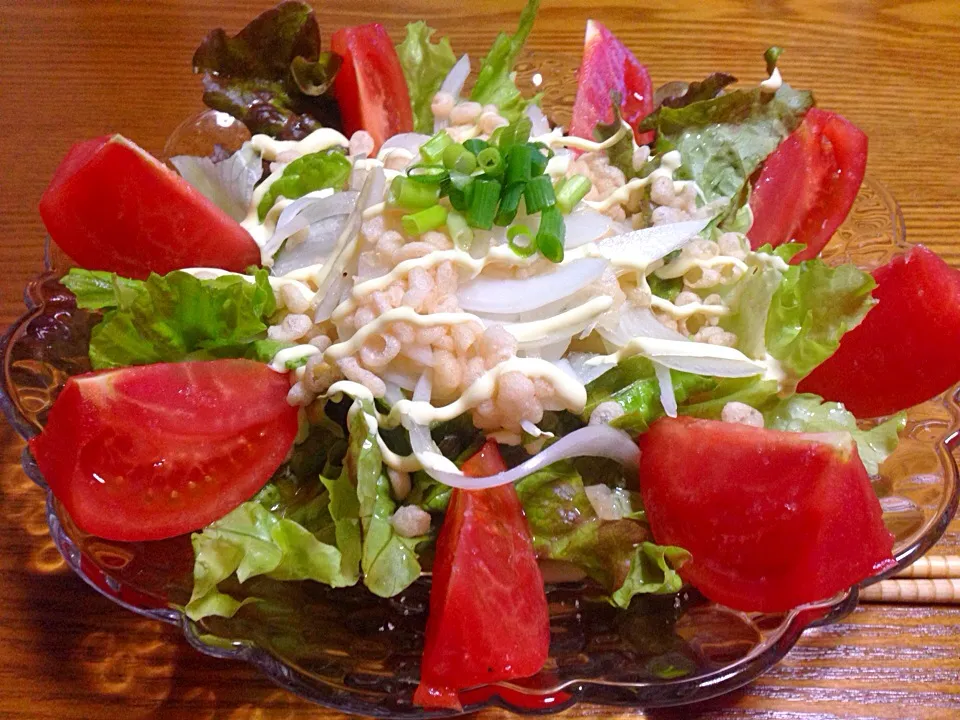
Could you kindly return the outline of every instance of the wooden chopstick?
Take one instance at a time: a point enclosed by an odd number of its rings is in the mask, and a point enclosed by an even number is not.
[[[924,556],[892,578],[872,585],[861,591],[860,598],[863,602],[960,604],[960,556]]]

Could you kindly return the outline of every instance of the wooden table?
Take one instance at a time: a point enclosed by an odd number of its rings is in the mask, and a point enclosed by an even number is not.
[[[648,65],[656,84],[673,79],[694,79],[719,68],[754,81],[761,77],[760,53],[772,43],[787,47],[782,66],[792,85],[815,88],[820,106],[838,110],[869,133],[871,148],[869,172],[900,198],[911,242],[923,242],[960,266],[960,86],[953,75],[960,66],[960,3],[955,0],[850,0],[843,2],[816,0],[640,0],[545,0],[530,45],[533,51],[578,53],[587,16],[604,21]],[[5,326],[21,312],[22,286],[40,270],[43,229],[35,208],[56,164],[74,141],[118,130],[158,153],[170,129],[201,107],[199,81],[189,69],[193,50],[206,31],[221,25],[234,32],[269,3],[163,0],[32,2],[0,0],[0,228],[0,319]],[[0,717],[86,719],[120,715],[126,718],[281,718],[333,716],[279,690],[245,665],[207,658],[188,647],[175,629],[134,616],[91,591],[66,570],[46,532],[41,495],[18,467],[22,443],[4,423],[0,432]],[[647,713],[652,718],[960,718],[960,607],[863,606],[840,624],[807,633],[781,665],[744,690],[699,708]],[[514,26],[521,0],[359,2],[326,3],[319,16],[325,34],[340,26],[380,20],[398,40],[405,21],[423,18],[452,39],[454,49],[480,57],[497,31]],[[960,526],[955,522],[937,550],[957,553]],[[597,708],[579,707],[567,715],[595,713]]]

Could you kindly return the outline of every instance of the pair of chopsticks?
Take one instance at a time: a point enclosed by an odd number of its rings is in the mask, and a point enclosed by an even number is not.
[[[925,556],[890,579],[880,581],[860,591],[860,600],[866,602],[893,603],[915,603],[960,604],[960,555],[948,556]]]

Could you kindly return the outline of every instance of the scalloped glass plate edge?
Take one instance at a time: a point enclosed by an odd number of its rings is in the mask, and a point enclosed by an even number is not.
[[[860,587],[854,587],[832,598],[797,608],[787,613],[778,627],[744,657],[711,672],[684,679],[626,682],[580,678],[534,689],[507,682],[468,692],[464,713],[495,705],[525,715],[557,712],[580,702],[636,707],[665,707],[710,699],[744,686],[777,663],[793,646],[805,629],[837,621],[856,608]],[[51,537],[70,568],[93,588],[119,605],[142,616],[179,626],[187,642],[202,653],[220,658],[240,660],[253,665],[276,684],[312,702],[341,711],[380,717],[448,717],[459,713],[427,712],[411,707],[398,713],[365,701],[361,694],[318,684],[292,664],[252,643],[209,640],[179,609],[144,607],[123,597],[124,585],[85,558],[63,528],[51,494],[27,448],[23,449],[22,468],[46,493],[46,511]],[[853,251],[861,265],[875,267],[906,248],[903,218],[895,201],[881,185],[868,178],[849,218],[823,255],[831,261],[848,260]],[[891,575],[915,561],[940,539],[958,507],[957,463],[952,451],[960,440],[960,384],[932,402],[947,411],[946,428],[934,447],[944,475],[944,486],[936,507],[915,531],[895,546],[896,566],[859,584],[864,587]],[[24,416],[11,391],[8,352],[33,320],[45,311],[44,285],[53,277],[49,269],[54,265],[48,244],[45,260],[48,271],[27,286],[25,296],[26,311],[0,339],[0,357],[4,358],[0,388],[0,408],[17,433],[26,440],[37,432],[36,425]],[[875,238],[860,225],[879,221]],[[858,208],[867,220],[856,220]]]

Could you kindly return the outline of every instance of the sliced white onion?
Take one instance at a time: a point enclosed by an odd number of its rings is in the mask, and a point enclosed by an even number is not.
[[[602,256],[616,263],[638,268],[643,268],[676,250],[681,248],[692,240],[706,227],[711,219],[701,219],[656,226],[607,238],[597,243],[597,248]]]
[[[701,375],[719,377],[751,377],[762,373],[767,369],[763,363],[752,360],[736,349],[724,346],[685,340],[681,341],[652,338],[633,338],[628,345],[633,354],[639,354],[672,369]],[[587,363],[601,363],[603,358],[595,358]]]
[[[327,258],[334,247],[346,221],[346,215],[339,215],[324,219],[309,226],[307,238],[303,242],[292,245],[287,242],[276,255],[271,269],[274,276],[281,276],[300,269],[322,263]]]
[[[326,306],[333,298],[338,301],[343,292],[335,293],[330,292],[332,286],[351,278],[356,266],[358,253],[356,240],[363,220],[363,211],[375,203],[381,201],[386,183],[383,169],[378,167],[371,170],[366,179],[353,210],[347,218],[335,246],[331,252],[328,260],[318,272],[316,298],[315,302],[324,307],[324,311],[320,312],[320,307],[315,307],[315,317],[329,318],[335,305],[326,312]]]
[[[471,70],[469,56],[465,53],[454,65],[441,84],[439,92],[449,93],[453,97],[455,102],[459,99],[460,94]],[[449,123],[448,119],[435,117],[434,124],[434,133],[447,127]]]
[[[640,308],[625,302],[618,311],[617,316],[618,324],[611,329],[598,324],[596,331],[605,340],[614,346],[619,348],[624,346],[632,339],[636,337],[643,337],[679,341],[687,341],[686,337],[679,332],[669,329],[657,320],[650,308]]]
[[[558,360],[552,361],[555,366],[566,374],[571,378],[579,382],[580,379],[574,370],[569,360],[565,358],[562,358]]]
[[[535,350],[538,356],[543,359],[551,362],[555,362],[563,357],[570,345],[572,340],[572,336],[562,337],[547,344],[539,345]]]
[[[430,135],[412,132],[396,134],[386,140],[381,147],[377,156],[378,160],[383,160],[390,150],[402,149],[408,152],[413,156],[417,155],[421,146],[430,139]]]
[[[247,142],[235,154],[215,164],[210,158],[184,155],[172,157],[170,161],[182,176],[202,194],[238,222],[244,219],[251,201],[255,185],[262,178],[263,168],[260,154],[256,151],[251,143]]]
[[[653,364],[655,375],[659,384],[661,404],[667,416],[676,418],[678,409],[677,401],[672,383],[671,372],[669,368],[659,363],[655,362]]]
[[[523,279],[505,279],[480,276],[460,286],[457,296],[461,308],[470,312],[479,312],[491,314],[509,314],[530,311],[574,294],[590,283],[599,279],[607,265],[605,260],[597,258],[582,258],[562,265],[552,272]]]
[[[359,193],[352,191],[334,193],[311,193],[294,201],[281,212],[274,233],[263,247],[262,252],[269,256],[273,256],[290,237],[314,224],[331,218],[349,215],[355,207]],[[311,263],[318,262],[322,255]],[[275,270],[275,274],[283,274],[282,272]],[[332,242],[326,251],[332,249]]]
[[[597,378],[616,365],[616,360],[607,356],[591,353],[576,352],[567,354],[567,361],[578,380],[585,385]]]
[[[531,132],[531,137],[535,137],[546,134],[550,132],[550,125],[549,121],[539,106],[531,102],[526,108],[525,113],[530,120],[532,125]]]
[[[348,277],[338,275],[326,288],[323,296],[315,295],[319,300],[314,311],[314,323],[321,323],[329,320],[335,308],[339,305],[350,288],[351,284]]]
[[[564,218],[565,228],[565,239],[564,244],[566,249],[573,249],[589,243],[598,241],[614,228],[614,221],[608,216],[589,208],[570,213]]]
[[[450,486],[466,489],[483,489],[513,483],[550,465],[559,461],[582,456],[609,458],[634,471],[639,465],[639,449],[626,432],[604,425],[595,425],[579,429],[561,438],[539,453],[513,469],[490,476],[475,478],[424,464],[425,471],[436,480]]]

